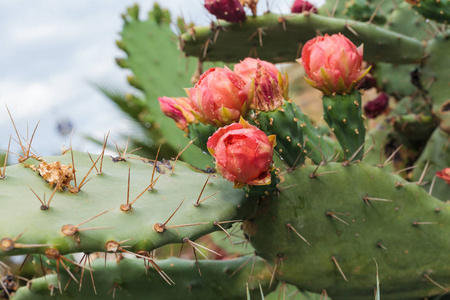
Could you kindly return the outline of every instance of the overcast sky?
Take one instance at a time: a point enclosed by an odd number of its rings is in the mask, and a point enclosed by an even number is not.
[[[70,137],[58,134],[56,122],[69,118],[75,126],[74,147],[80,150],[97,151],[96,146],[88,143],[81,137],[85,134],[89,134],[100,139],[110,129],[113,137],[131,131],[127,121],[112,103],[93,87],[91,83],[109,83],[124,89],[130,89],[125,79],[128,72],[117,67],[114,59],[125,55],[114,45],[123,24],[120,14],[124,12],[127,6],[139,3],[142,17],[146,15],[154,1],[103,0],[1,0],[0,5],[0,149],[6,149],[9,137],[14,131],[5,107],[7,105],[20,132],[26,136],[27,122],[31,131],[40,119],[40,123],[33,145],[40,155],[56,155],[63,144],[68,145]],[[208,24],[212,17],[206,11],[201,0],[165,0],[159,2],[176,16],[182,14],[187,21],[195,20],[196,24]],[[268,0],[272,12],[288,12],[292,0]],[[259,12],[267,10],[266,1],[260,0]],[[18,145],[11,147],[18,152]]]

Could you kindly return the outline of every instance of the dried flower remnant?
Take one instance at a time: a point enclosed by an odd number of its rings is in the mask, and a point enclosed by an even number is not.
[[[389,102],[389,95],[385,93],[382,93],[376,98],[374,100],[370,101],[364,105],[364,111],[365,115],[369,118],[375,118],[381,114],[387,109]]]

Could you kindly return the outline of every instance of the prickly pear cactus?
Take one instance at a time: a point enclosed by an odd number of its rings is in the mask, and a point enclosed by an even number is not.
[[[79,291],[79,285],[74,282],[67,273],[61,274],[60,281],[69,285],[61,296],[57,290],[58,279],[56,274],[31,280],[31,288],[23,287],[17,291],[14,299],[49,299],[49,291],[53,292],[53,299],[71,299],[75,298],[92,299],[98,299],[103,295],[117,299],[143,299],[147,298],[158,299],[164,298],[178,299],[182,298],[189,299],[197,299],[214,297],[216,299],[244,299],[246,295],[246,288],[242,289],[241,283],[250,280],[249,285],[250,296],[255,298],[268,291],[271,274],[262,259],[258,258],[253,265],[246,265],[236,273],[238,268],[245,262],[246,258],[216,261],[199,261],[197,266],[195,261],[174,258],[158,261],[158,265],[164,270],[167,277],[174,281],[176,285],[168,285],[155,269],[144,267],[142,261],[135,259],[126,259],[117,262],[109,260],[106,264],[103,260],[99,258],[90,263],[90,267],[95,270],[94,275],[96,295],[93,291],[94,286],[86,271],[82,289]],[[236,272],[232,279],[228,278]],[[252,276],[253,272],[259,276]],[[199,267],[202,274],[197,271]]]
[[[170,13],[156,5],[146,21],[139,19],[139,6],[132,6],[124,16],[124,29],[117,44],[128,56],[117,60],[120,66],[133,70],[128,83],[144,92],[145,99],[131,95],[110,95],[123,110],[147,128],[152,157],[129,155],[127,146],[114,157],[105,155],[106,140],[101,154],[92,155],[70,150],[59,156],[37,157],[29,141],[14,132],[22,150],[17,163],[0,169],[0,299],[94,299],[98,297],[174,299],[280,299],[446,299],[450,286],[450,213],[449,106],[448,1],[404,3],[399,1],[339,2],[329,1],[315,14],[313,10],[297,14],[279,15],[272,13],[256,16],[257,1],[216,1],[213,5],[224,5],[217,18],[247,7],[255,16],[211,23],[208,27],[187,26],[182,20],[177,22],[181,33],[177,38],[170,30]],[[288,67],[323,94],[312,101],[323,111],[323,118],[311,116],[302,104],[316,95],[302,85],[298,94],[288,93],[288,76],[271,63],[294,63],[295,59],[302,64]],[[14,266],[14,255],[26,255],[22,266]],[[235,63],[233,70],[224,67],[225,62]],[[208,60],[218,67],[206,70]],[[186,57],[181,58],[175,41]],[[188,91],[184,98],[182,88]]]

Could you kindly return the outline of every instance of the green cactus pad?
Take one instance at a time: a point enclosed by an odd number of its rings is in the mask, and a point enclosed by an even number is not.
[[[424,16],[425,18],[435,20],[439,22],[446,23],[448,24],[450,21],[450,1],[446,0],[409,0],[408,2],[413,4],[414,9]]]
[[[365,148],[367,149],[363,158],[363,161],[368,164],[374,166],[381,165],[385,162],[388,157],[386,157],[386,145],[389,141],[392,128],[391,124],[387,122],[380,122],[377,126],[368,131],[366,135]],[[383,167],[389,172],[393,171],[393,160],[391,160]]]
[[[377,10],[377,5],[379,5],[378,1],[353,0],[350,0],[345,2],[346,10],[346,15],[355,20],[366,22],[370,20],[372,23],[381,25],[386,22],[386,17],[378,8]]]
[[[423,74],[422,79],[422,84],[425,88],[429,87],[428,91],[433,105],[433,111],[440,120],[440,127],[449,134],[450,132],[450,81],[448,71],[450,68],[450,61],[448,53],[448,50],[450,46],[450,31],[438,35],[427,43],[427,58],[425,59],[424,66],[421,70]]]
[[[209,174],[199,171],[182,162],[159,162],[156,169],[152,161],[131,155],[124,160],[104,156],[102,175],[97,175],[95,169],[87,179],[92,179],[75,195],[66,190],[55,192],[48,210],[41,210],[41,204],[30,188],[44,201],[44,193],[48,202],[53,189],[41,176],[29,168],[24,168],[25,164],[40,164],[35,159],[29,159],[23,163],[6,168],[6,178],[0,181],[1,208],[0,215],[0,238],[1,242],[0,257],[28,253],[43,253],[48,248],[55,248],[62,254],[80,252],[108,251],[108,242],[121,244],[115,250],[119,252],[123,249],[130,251],[146,250],[150,251],[169,243],[182,243],[185,237],[194,240],[206,234],[221,229],[214,222],[230,221],[245,218],[254,208],[254,204],[242,190],[233,189],[231,183],[214,174]],[[86,153],[74,152],[74,159],[78,185],[93,164]],[[76,225],[109,209],[110,211],[80,226],[74,235],[63,234],[62,229],[64,225]],[[130,185],[130,204],[140,193],[144,193],[132,206],[132,211],[123,211],[119,206],[127,204],[128,170],[131,174]],[[62,156],[44,158],[47,163],[59,161],[66,166],[72,163],[70,151]],[[178,207],[179,209],[164,227],[154,225],[165,223]],[[158,178],[151,191],[146,191],[152,181],[152,175],[154,181]],[[107,227],[102,229],[81,231],[92,227]],[[221,225],[227,229],[233,222],[228,222]],[[193,206],[197,201],[205,200],[199,206]],[[29,245],[47,245],[33,247]],[[93,156],[94,161],[99,156]],[[203,186],[208,181],[202,193]]]
[[[423,181],[427,183],[423,187],[426,191],[430,191],[432,184],[433,186],[431,193],[433,196],[443,201],[450,201],[450,186],[445,180],[438,178],[433,179],[437,171],[441,171],[445,168],[450,167],[450,135],[443,131],[437,128],[429,140],[424,150],[416,163],[417,167],[414,169],[413,176],[413,180],[418,181],[423,177]],[[425,167],[428,169],[423,174]]]
[[[289,167],[294,168],[303,163],[306,155],[310,157],[314,163],[318,164],[324,160],[331,157],[334,153],[327,143],[322,139],[321,135],[308,118],[294,103],[286,102],[282,107],[274,111],[266,112],[260,111],[256,116],[260,129],[269,135],[276,134],[277,138],[277,144],[275,148],[275,152]]]
[[[195,146],[199,147],[204,153],[208,153],[209,155],[209,152],[207,148],[207,144],[209,137],[213,135],[217,128],[211,125],[207,125],[200,123],[196,123],[198,124],[193,123],[188,126],[189,132],[189,137]]]
[[[400,65],[384,63],[378,63],[374,65],[372,70],[377,80],[377,86],[395,98],[400,99],[405,96],[411,95],[418,90],[411,82],[411,72],[419,68],[419,64],[412,64]],[[420,41],[426,41],[429,37],[428,29],[430,25],[426,23],[424,18],[419,14],[406,2],[401,2],[397,4],[395,9],[389,14],[386,28],[392,31],[408,36],[413,37]],[[392,1],[388,1],[388,3],[392,3]]]
[[[413,9],[411,7],[408,3],[404,2],[399,2],[396,7],[390,14],[388,18],[387,27],[389,30],[397,32],[423,41],[429,39],[430,36],[428,30],[429,26],[424,18]]]
[[[255,258],[255,264],[245,264],[237,273],[236,270],[244,264],[247,258],[244,257],[232,260],[210,261],[200,260],[197,265],[195,261],[172,258],[165,260],[157,261],[158,265],[175,284],[168,285],[153,267],[146,272],[144,267],[143,260],[133,259],[124,259],[118,262],[110,261],[105,262],[101,259],[94,260],[91,264],[97,296],[94,292],[89,270],[85,270],[81,291],[79,291],[79,285],[72,281],[61,295],[58,289],[58,279],[56,274],[31,280],[31,288],[24,287],[20,288],[12,299],[17,300],[34,299],[32,300],[49,299],[53,288],[53,299],[104,299],[113,298],[117,300],[124,299],[238,299],[244,299],[246,294],[246,282],[248,282],[250,294],[255,300],[261,294],[260,285],[264,293],[270,292],[276,285],[269,288],[271,273],[266,264],[261,258]],[[60,280],[63,289],[70,277],[63,269],[60,274]],[[80,269],[74,276],[80,278]],[[201,271],[201,277],[199,274],[198,267]],[[235,271],[236,273],[230,278]]]
[[[338,94],[329,96],[325,95],[322,97],[323,105],[323,111],[324,119],[333,131],[343,150],[345,159],[360,160],[364,153],[365,131],[364,118],[362,114],[361,99],[361,95],[359,91],[356,90],[351,93],[346,95],[342,95]]]
[[[258,112],[256,116],[259,127],[262,130],[268,135],[275,134],[277,138],[276,145],[274,149],[276,153],[289,167],[294,168],[304,163],[305,155],[305,146],[303,141],[304,135],[302,125],[305,124],[303,120],[305,116],[295,104],[287,102],[282,106],[273,111],[266,112],[262,111]]]
[[[357,45],[364,43],[364,59],[373,62],[386,62],[402,64],[418,63],[422,58],[424,52],[423,45],[418,40],[379,27],[373,24],[355,21],[350,23],[346,20],[327,17],[314,14],[305,14],[277,15],[269,13],[264,15],[249,19],[243,24],[222,23],[212,31],[210,27],[196,27],[193,35],[186,33],[181,36],[183,51],[189,56],[194,56],[213,61],[236,61],[241,60],[248,56],[256,56],[261,59],[273,62],[291,62],[299,57],[301,46],[309,40],[316,37],[317,33],[328,34],[342,33]]]
[[[450,257],[445,249],[450,248],[450,205],[430,196],[420,186],[404,181],[401,177],[388,173],[382,168],[372,167],[363,163],[356,163],[346,167],[336,163],[331,163],[326,166],[306,166],[286,175],[279,195],[264,200],[253,222],[246,222],[244,226],[257,253],[271,263],[279,280],[294,284],[300,289],[320,293],[324,288],[333,300],[346,299],[373,300],[376,283],[376,262],[381,284],[381,299],[416,299],[444,293],[437,283],[448,289],[450,277]]]
[[[177,128],[174,121],[163,114],[159,106],[158,97],[166,96],[171,97],[185,97],[183,88],[191,86],[191,78],[197,67],[198,60],[192,58],[188,59],[181,56],[176,44],[176,38],[169,26],[170,18],[163,23],[161,18],[167,18],[160,9],[150,13],[148,20],[140,20],[135,12],[139,8],[135,5],[124,17],[125,23],[121,35],[122,39],[117,42],[118,47],[126,53],[127,57],[118,59],[119,65],[130,68],[134,74],[128,78],[130,84],[143,91],[145,95],[145,102],[135,97],[128,97],[127,102],[116,99],[120,106],[137,107],[140,111],[138,119],[148,130],[153,131],[153,136],[160,139],[154,141],[156,148],[161,144],[167,143],[176,151],[183,149],[189,141],[184,132]],[[203,168],[211,162],[211,158],[195,147],[189,147],[180,157],[184,160]]]
[[[419,67],[419,65],[396,65],[384,63],[377,63],[374,67],[373,73],[377,81],[377,86],[390,95],[397,99],[401,99],[402,97],[411,95],[418,90],[411,82],[411,73]]]

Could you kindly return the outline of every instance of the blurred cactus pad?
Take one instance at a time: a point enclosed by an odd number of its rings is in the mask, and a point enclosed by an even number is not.
[[[139,92],[124,94],[108,86],[100,86],[101,91],[145,131],[145,138],[131,137],[125,145],[113,145],[104,138],[102,152],[91,155],[71,148],[56,156],[38,156],[32,145],[33,137],[13,130],[9,147],[0,152],[0,299],[227,299],[400,300],[450,299],[450,170],[450,118],[450,2],[446,0],[340,1],[330,0],[316,10],[293,14],[256,13],[257,1],[216,1],[227,7],[243,6],[247,15],[236,24],[214,19],[209,26],[198,26],[173,19],[168,11],[157,4],[144,16],[137,5],[127,8],[122,16],[124,23],[117,45],[123,52],[116,64],[131,71],[128,81]],[[192,87],[209,67],[231,68],[247,57],[258,58],[277,65],[281,73],[268,78],[274,92],[262,91],[256,77],[248,81],[255,95],[283,96],[281,105],[262,112],[247,102],[238,121],[244,128],[263,132],[268,136],[267,151],[274,154],[269,167],[264,167],[265,181],[262,186],[233,181],[207,139],[215,134],[224,135],[225,130],[193,121],[184,132],[161,111],[158,97],[186,97],[184,90]],[[301,57],[303,47],[310,39],[340,33],[357,46],[364,45],[363,67],[370,70],[351,93],[322,95],[305,83],[303,67],[295,61]],[[283,74],[288,76],[290,90],[277,90]],[[253,160],[236,169],[243,174],[254,169]],[[182,118],[179,107],[170,107],[173,118]],[[260,150],[242,149],[242,158]],[[389,100],[381,105],[375,100],[381,94]],[[222,113],[229,118],[230,112],[223,108]],[[221,140],[214,137],[215,149]],[[134,147],[143,148],[135,156]],[[370,108],[370,119],[363,112]]]

